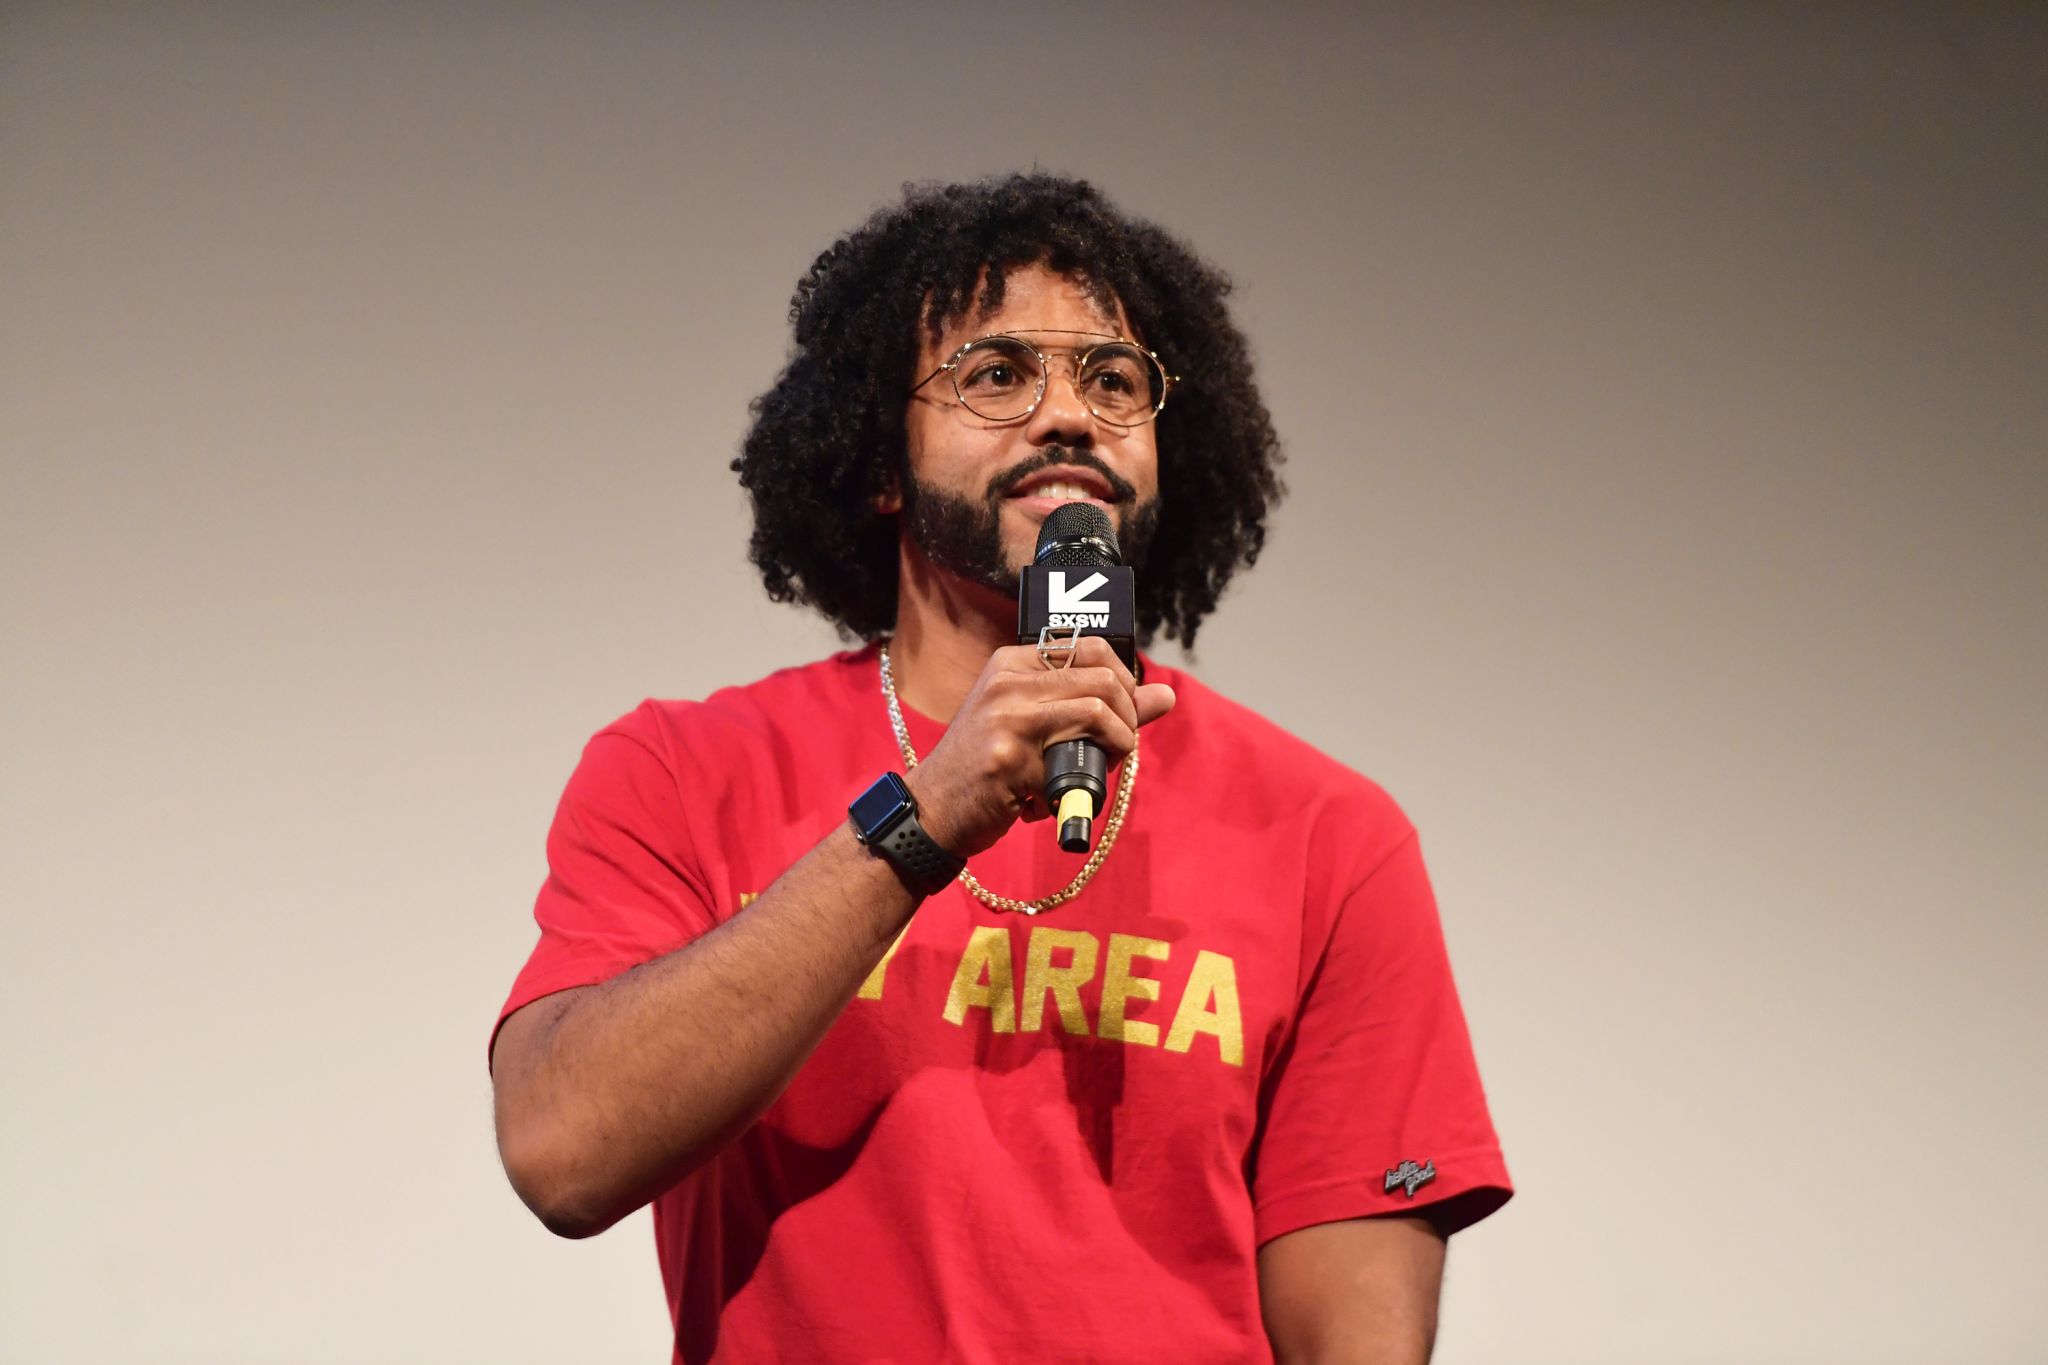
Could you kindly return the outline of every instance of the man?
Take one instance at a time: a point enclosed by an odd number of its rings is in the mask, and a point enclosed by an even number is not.
[[[1016,643],[1016,581],[1052,508],[1081,498],[1107,509],[1138,579],[1140,631],[1192,638],[1234,570],[1259,550],[1279,452],[1218,276],[1159,228],[1127,220],[1087,184],[1036,175],[915,191],[822,254],[795,295],[795,350],[734,463],[757,511],[752,551],[772,597],[812,604],[868,646],[693,703],[649,702],[595,736],[570,781],[550,835],[539,944],[506,1002],[492,1049],[501,1155],[519,1195],[558,1234],[589,1236],[651,1200],[679,1360],[1425,1360],[1430,1350],[1445,1237],[1509,1197],[1412,828],[1379,789],[1186,676],[1153,663],[1136,678],[1101,639],[1082,639],[1069,662]],[[1059,851],[1044,820],[1042,751],[1076,736],[1096,740],[1117,764],[1095,862]]]

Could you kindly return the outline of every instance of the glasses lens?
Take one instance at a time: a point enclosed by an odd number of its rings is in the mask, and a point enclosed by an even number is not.
[[[1090,407],[1104,420],[1127,426],[1149,420],[1160,404],[1166,382],[1158,363],[1140,347],[1121,342],[1096,346],[1085,355],[1079,377],[1081,390]]]
[[[959,356],[951,375],[961,403],[977,415],[996,422],[1019,418],[1036,404],[1044,378],[1037,356],[1029,347],[1010,337],[991,337],[973,343]]]

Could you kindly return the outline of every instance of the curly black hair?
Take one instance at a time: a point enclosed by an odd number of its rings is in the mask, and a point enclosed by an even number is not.
[[[1038,263],[1120,303],[1131,324],[1179,383],[1156,422],[1161,475],[1158,525],[1138,585],[1138,631],[1144,642],[1160,631],[1189,645],[1238,566],[1255,563],[1264,543],[1266,515],[1281,494],[1279,442],[1253,379],[1247,344],[1225,309],[1229,280],[1159,226],[1127,217],[1086,181],[1033,172],[966,184],[906,184],[902,204],[882,210],[821,253],[799,284],[791,304],[795,351],[773,386],[752,404],[754,421],[732,466],[751,497],[756,518],[749,551],[772,600],[813,605],[848,635],[869,640],[892,630],[897,609],[898,517],[875,510],[876,494],[906,486],[905,417],[923,330],[934,340],[972,308],[999,308],[1008,272]]]

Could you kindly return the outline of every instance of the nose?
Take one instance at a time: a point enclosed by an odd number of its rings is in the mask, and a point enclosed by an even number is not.
[[[1069,356],[1056,356],[1048,366],[1043,397],[1031,415],[1026,431],[1027,439],[1038,445],[1062,444],[1075,445],[1093,443],[1095,420],[1080,391],[1077,359]]]

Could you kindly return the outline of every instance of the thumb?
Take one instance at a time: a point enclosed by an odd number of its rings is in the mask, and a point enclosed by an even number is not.
[[[1140,685],[1135,689],[1134,698],[1139,726],[1145,726],[1165,715],[1173,709],[1178,699],[1171,686],[1163,683],[1149,683]]]

